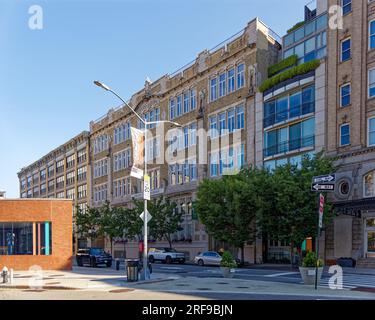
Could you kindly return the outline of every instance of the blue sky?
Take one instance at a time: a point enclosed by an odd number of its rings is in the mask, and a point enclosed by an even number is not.
[[[303,19],[303,6],[308,0],[75,0],[0,0],[0,135],[1,139],[0,176],[0,189],[6,190],[8,197],[19,197],[17,172],[24,166],[28,165],[84,130],[88,130],[89,122],[102,116],[109,108],[120,104],[112,96],[93,86],[92,81],[98,79],[111,86],[127,98],[143,87],[146,76],[154,80],[167,73],[171,73],[196,57],[197,53],[205,49],[209,49],[244,28],[248,22],[257,16],[280,35],[297,22]],[[43,30],[31,30],[28,25],[30,5],[41,5],[43,12]]]

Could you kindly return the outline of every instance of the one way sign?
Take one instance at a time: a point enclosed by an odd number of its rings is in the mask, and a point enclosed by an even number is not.
[[[335,174],[328,174],[330,175],[319,176],[313,177],[313,184],[317,184],[334,183],[336,181],[336,177]]]
[[[334,191],[335,189],[335,184],[323,184],[313,183],[311,189],[311,190],[315,192],[324,191]]]

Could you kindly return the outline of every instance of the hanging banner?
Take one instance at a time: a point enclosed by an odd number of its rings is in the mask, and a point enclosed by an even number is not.
[[[138,179],[143,179],[143,171],[144,170],[140,169],[144,164],[144,131],[131,127],[131,131],[133,146],[133,165],[131,171],[131,176],[132,176]]]

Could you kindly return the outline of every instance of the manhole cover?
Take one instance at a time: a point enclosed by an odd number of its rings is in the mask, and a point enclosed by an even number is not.
[[[43,289],[39,290],[35,290],[29,289],[31,290],[23,290],[23,292],[43,292],[47,290],[41,290]]]
[[[225,285],[229,284],[230,283],[223,282],[219,282],[216,284]]]
[[[241,286],[235,288],[242,289],[249,289],[249,287]]]
[[[181,287],[185,286],[189,286],[189,284],[176,284],[176,286],[180,286]]]
[[[197,290],[204,291],[208,291],[213,289],[210,288],[197,288]]]
[[[49,282],[51,283],[46,283],[46,285],[57,285],[61,283],[59,282]]]
[[[111,293],[124,293],[134,291],[134,289],[118,289],[109,291]]]

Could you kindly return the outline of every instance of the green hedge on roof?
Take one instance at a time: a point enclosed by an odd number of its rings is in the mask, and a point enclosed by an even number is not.
[[[260,86],[258,91],[263,92],[284,81],[292,78],[296,76],[301,75],[316,69],[320,64],[320,60],[316,59],[294,67],[276,75],[266,80]]]
[[[268,77],[271,77],[283,70],[293,66],[297,65],[298,60],[298,56],[297,55],[293,55],[289,57],[276,64],[273,65],[268,68]]]

